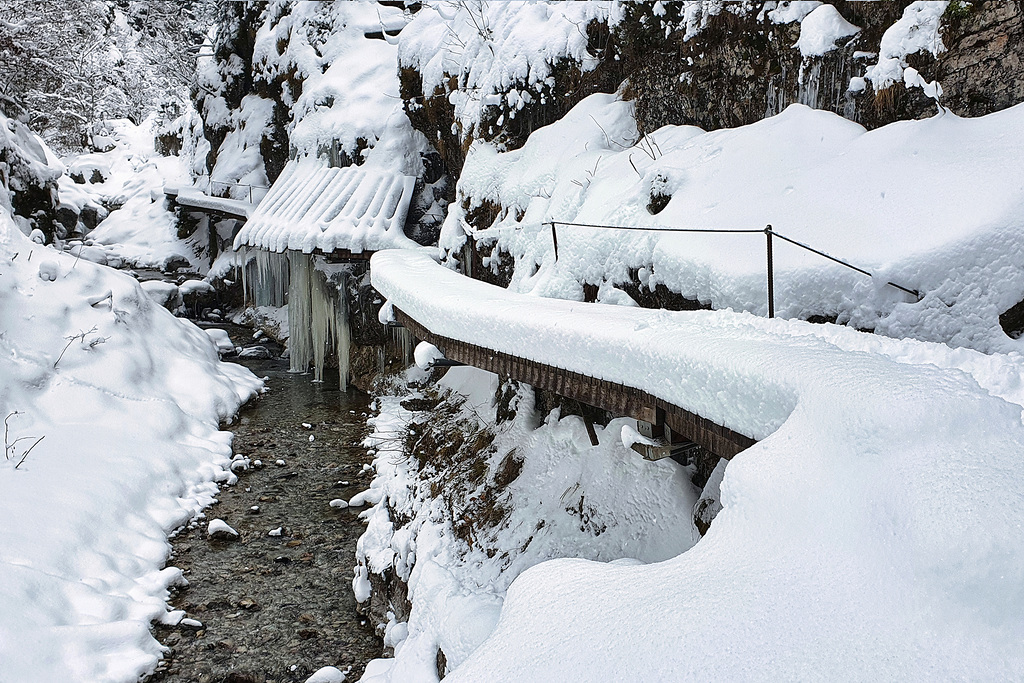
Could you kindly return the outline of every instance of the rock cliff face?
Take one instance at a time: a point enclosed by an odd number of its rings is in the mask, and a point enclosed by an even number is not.
[[[797,103],[835,113],[871,129],[897,121],[932,116],[941,106],[960,116],[982,116],[1024,101],[1024,2],[790,2],[743,1],[519,3],[481,2],[373,4],[391,24],[377,39],[339,3],[305,7],[278,0],[268,3],[228,3],[213,59],[196,96],[211,149],[207,166],[215,174],[234,162],[234,175],[218,180],[272,181],[297,145],[340,164],[361,163],[374,154],[419,177],[408,233],[424,244],[434,241],[446,213],[454,205],[472,233],[527,210],[500,196],[457,187],[470,147],[484,142],[499,151],[518,149],[535,130],[562,119],[582,99],[595,93],[616,93],[633,103],[637,136],[649,135],[665,125],[693,125],[709,130],[751,124]],[[370,136],[349,113],[366,111],[368,99],[347,98],[355,83],[336,71],[363,68],[358,58],[390,46],[383,39],[397,43],[388,69],[383,66],[359,82],[394,86],[401,125],[386,125]],[[535,268],[531,259],[520,263],[490,242],[469,235],[465,253],[457,257],[475,277],[506,286],[516,279],[516,267]],[[623,288],[640,306],[689,307],[698,305],[665,286],[648,292],[641,286],[640,264],[625,278]],[[652,185],[649,213],[658,214],[670,200]],[[583,299],[594,300],[596,284],[580,281]],[[302,116],[331,124],[297,129]],[[369,353],[362,363],[370,373],[374,358]]]
[[[692,2],[574,3],[548,10],[547,24],[572,23],[565,47],[524,44],[520,32],[526,21],[507,3],[456,3],[447,10],[413,2],[405,11],[409,24],[399,35],[398,84],[408,119],[433,147],[426,176],[458,178],[470,144],[481,139],[505,149],[519,148],[533,131],[558,119],[582,99],[596,92],[620,92],[635,102],[637,124],[641,135],[670,124],[690,124],[709,130],[752,123],[796,103],[829,110],[870,128],[934,114],[937,102],[921,86],[937,80],[943,90],[938,102],[959,116],[980,116],[1024,101],[1024,3],[985,1],[861,3],[836,0],[825,5],[809,3],[697,0]],[[211,146],[206,167],[215,169],[230,134],[261,125],[240,144],[272,182],[288,159],[295,104],[308,78],[301,60],[288,56],[300,47],[326,55],[334,32],[347,30],[337,18],[321,12],[294,13],[287,3],[226,3],[212,65],[201,79],[195,96]],[[268,36],[276,36],[277,61],[259,53]],[[803,20],[816,14],[834,22],[818,29]],[[333,154],[359,164],[360,148]],[[466,100],[476,101],[477,114],[467,125]],[[443,199],[454,200],[454,184],[445,182]],[[821,45],[807,47],[813,29]],[[441,54],[440,66],[431,60],[432,52]],[[516,65],[517,60],[530,63],[527,72]],[[317,107],[338,106],[326,100]]]
[[[287,99],[296,85],[293,78],[265,79],[254,65],[254,52],[258,31],[264,26],[278,18],[265,3],[222,3],[222,10],[212,62],[200,71],[194,95],[195,104],[203,119],[203,134],[210,144],[205,166],[209,173],[217,169],[219,158],[227,149],[225,143],[231,133],[240,134],[247,125],[254,130],[234,145],[238,155],[250,150],[248,162],[233,164],[232,173],[225,172],[217,179],[227,182],[239,180],[247,173],[262,172],[269,181],[275,180],[288,159],[288,146],[284,126],[290,115]]]
[[[42,142],[23,122],[0,113],[0,206],[9,207],[26,232],[37,229],[42,231],[48,243],[55,235],[63,237],[64,227],[56,221],[57,211],[57,179],[63,170],[57,165],[51,165]]]
[[[521,146],[532,131],[560,117],[584,97],[595,92],[613,92],[624,85],[624,95],[634,100],[639,131],[647,134],[665,125],[696,125],[706,130],[750,124],[796,103],[832,111],[872,129],[895,121],[929,116],[936,111],[936,102],[919,87],[863,81],[867,70],[886,55],[886,44],[898,42],[901,21],[911,35],[923,33],[928,26],[915,26],[910,18],[922,3],[899,2],[870,4],[837,0],[831,3],[840,17],[858,30],[819,54],[806,54],[798,47],[802,28],[797,10],[788,3],[755,2],[625,3],[617,17],[595,17],[579,29],[587,38],[585,60],[563,54],[551,64],[551,78],[536,84],[512,77],[492,94],[498,103],[512,92],[530,94],[530,101],[511,119],[502,106],[484,106],[479,124],[469,132],[457,122],[453,93],[465,88],[471,67],[453,62],[442,78],[427,79],[414,59],[404,58],[401,72],[402,93],[411,122],[435,145],[451,174],[459,175],[469,145],[478,138],[511,150]],[[936,80],[942,85],[941,104],[959,116],[980,116],[1024,101],[1024,10],[1021,2],[982,2],[926,3],[943,9],[935,38],[922,48],[893,52],[900,74],[906,66],[915,69],[925,83]],[[458,35],[460,24],[454,18],[446,28],[464,44],[469,37]],[[503,9],[493,5],[485,10],[499,16]]]
[[[898,120],[932,115],[936,104],[918,88],[909,89],[898,83],[883,89],[850,90],[851,79],[864,76],[865,68],[876,59],[885,33],[902,17],[910,2],[868,4],[838,0],[832,3],[842,17],[862,30],[845,44],[821,56],[803,57],[795,47],[800,35],[800,23],[774,23],[765,8],[740,14],[724,11],[706,17],[707,23],[697,36],[687,38],[685,27],[662,33],[649,30],[653,25],[673,26],[671,13],[681,11],[679,4],[665,4],[669,15],[656,22],[649,5],[635,4],[619,29],[619,43],[628,47],[629,75],[641,130],[650,132],[665,124],[694,124],[707,130],[752,123],[795,102],[837,113],[870,129]],[[943,89],[942,105],[961,116],[980,116],[1024,101],[1024,72],[1020,61],[1024,45],[1024,15],[1021,2],[950,3],[942,15],[940,34],[945,50],[934,56],[925,51],[908,55],[906,61],[928,80],[938,80]]]
[[[960,4],[956,12],[947,11],[948,19],[947,32],[944,39],[950,50],[937,60],[935,75],[945,90],[943,104],[961,116],[979,116],[1003,109],[1024,101],[1024,2],[996,2],[990,1],[975,3],[969,7]]]

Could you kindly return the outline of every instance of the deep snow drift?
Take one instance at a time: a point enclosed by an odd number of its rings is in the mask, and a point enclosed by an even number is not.
[[[994,356],[922,342],[885,339],[844,328],[721,312],[678,313],[535,298],[466,279],[413,252],[386,252],[373,256],[373,285],[395,305],[436,333],[582,372],[601,367],[603,378],[635,385],[762,441],[730,461],[721,485],[723,509],[700,544],[672,559],[643,566],[622,566],[567,559],[543,563],[525,572],[509,587],[495,631],[449,676],[452,681],[547,680],[794,679],[814,673],[828,679],[1011,678],[1024,666],[1024,541],[1024,468],[1019,457],[1024,447],[1022,368],[1018,355]],[[438,625],[414,617],[408,628],[438,635]]]
[[[133,681],[154,667],[163,649],[148,631],[151,620],[181,618],[166,611],[167,586],[182,579],[175,568],[161,569],[170,550],[165,536],[215,499],[217,481],[229,480],[230,433],[217,430],[262,384],[243,367],[220,362],[213,342],[204,332],[153,303],[133,278],[31,242],[18,231],[6,210],[0,207],[0,353],[5,359],[0,370],[0,417],[6,417],[6,457],[0,461],[0,637],[0,679],[7,681]]]
[[[520,292],[582,300],[582,283],[600,285],[599,301],[630,303],[629,297],[615,287],[635,274],[642,287],[654,289],[658,284],[721,309],[731,308],[763,315],[767,311],[764,235],[678,234],[559,227],[557,263],[547,220],[621,226],[762,229],[769,223],[777,231],[874,273],[873,279],[775,239],[775,308],[780,317],[837,316],[839,322],[893,336],[907,336],[988,351],[1022,350],[1021,342],[1006,337],[997,316],[1024,298],[1024,276],[1017,266],[1024,252],[1024,178],[1017,167],[1024,152],[1024,104],[976,119],[961,119],[947,112],[926,120],[899,122],[871,131],[833,114],[793,104],[781,114],[747,126],[708,132],[689,126],[667,126],[643,138],[638,137],[630,103],[602,93],[586,98],[561,120],[534,133],[523,148],[505,153],[484,142],[471,147],[440,242],[454,259],[467,236],[463,200],[472,207],[487,201],[503,209],[491,228],[474,233],[478,243],[491,244],[516,260],[512,287]],[[890,281],[924,293],[920,302],[884,283]]]

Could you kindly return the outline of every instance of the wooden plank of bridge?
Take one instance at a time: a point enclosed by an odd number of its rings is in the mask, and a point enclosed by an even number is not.
[[[511,355],[435,334],[399,309],[394,308],[395,319],[417,338],[430,343],[442,350],[447,358],[491,372],[607,411],[611,413],[657,424],[659,411],[663,413],[665,423],[676,433],[698,444],[715,455],[728,459],[757,442],[753,439],[658,398],[640,389],[571,371],[535,361],[524,357]]]

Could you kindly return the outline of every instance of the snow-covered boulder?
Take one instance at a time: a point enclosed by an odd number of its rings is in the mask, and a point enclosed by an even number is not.
[[[218,518],[209,522],[207,532],[209,538],[217,540],[237,540],[240,534],[223,520]]]
[[[182,303],[181,297],[177,284],[156,280],[148,280],[140,283],[141,287],[151,299],[155,302],[171,311],[178,309]]]

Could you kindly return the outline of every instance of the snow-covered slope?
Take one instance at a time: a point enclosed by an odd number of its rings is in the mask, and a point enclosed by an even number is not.
[[[607,380],[640,383],[649,391],[762,440],[730,462],[721,486],[723,507],[707,535],[692,549],[668,561],[641,566],[621,566],[566,559],[543,563],[525,572],[510,587],[492,636],[445,680],[780,680],[819,676],[829,680],[1012,679],[1024,666],[1024,540],[1024,484],[1021,363],[1018,356],[994,356],[922,342],[885,339],[844,328],[725,312],[679,313],[541,299],[467,280],[412,252],[384,252],[373,256],[373,283],[392,303],[435,332],[585,373],[599,367]]]
[[[228,419],[262,384],[245,369],[218,361],[216,348],[204,332],[153,303],[135,280],[112,270],[30,242],[14,226],[7,210],[0,207],[0,396],[0,417],[6,418],[6,452],[0,466],[0,678],[5,681],[133,681],[154,667],[163,649],[149,632],[150,622],[166,613],[167,586],[180,579],[180,571],[162,568],[169,551],[166,535],[211,501],[218,491],[213,481],[229,478],[230,433],[218,431],[219,421]]]
[[[776,239],[774,254],[776,311],[785,318],[832,314],[842,322],[894,336],[908,336],[991,351],[1022,348],[1000,329],[997,315],[1024,298],[1024,271],[1017,267],[1024,252],[1024,178],[1016,168],[1024,150],[1024,104],[974,120],[943,113],[927,120],[899,122],[871,131],[833,114],[795,104],[778,115],[744,127],[708,132],[692,127],[665,127],[642,139],[637,134],[630,104],[609,95],[592,95],[557,122],[534,133],[523,148],[505,153],[479,142],[470,151],[459,184],[459,197],[471,207],[486,201],[503,209],[491,229],[475,232],[475,238],[511,254],[515,260],[514,289],[546,296],[583,299],[581,283],[603,285],[601,294],[623,295],[611,288],[635,275],[644,288],[659,285],[719,307],[766,313],[765,242],[763,235],[676,234],[559,227],[557,263],[547,220],[627,226],[760,229],[769,224],[779,232],[875,273],[873,279]],[[441,246],[454,254],[466,238],[466,212],[456,202],[442,232]],[[889,280],[924,293],[920,303],[884,283]]]
[[[126,120],[105,122],[113,131],[112,150],[68,158],[68,174],[60,179],[60,202],[79,208],[89,204],[105,204],[119,207],[108,215],[104,209],[101,214],[102,221],[88,236],[105,252],[109,261],[118,259],[131,266],[158,268],[173,260],[192,262],[198,265],[200,261],[185,242],[179,240],[174,215],[165,209],[164,184],[177,186],[188,176],[182,158],[157,155],[153,146],[154,119],[150,118],[137,126]],[[86,183],[74,182],[72,175],[80,176]]]

